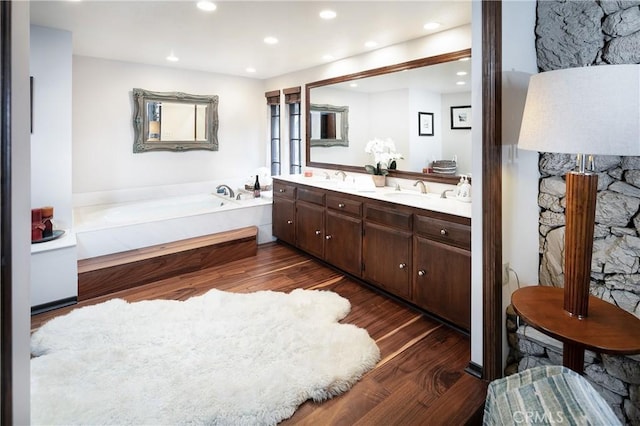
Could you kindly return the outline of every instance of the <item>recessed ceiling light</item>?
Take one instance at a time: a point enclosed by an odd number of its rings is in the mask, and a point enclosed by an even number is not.
[[[465,62],[470,60],[470,57],[462,57],[464,58],[460,58],[459,61]]]
[[[330,61],[334,59],[335,58],[331,55],[327,54],[323,56],[322,59],[326,61]]]
[[[247,67],[246,70],[246,72],[251,73],[255,73],[256,71],[256,69],[252,67]]]
[[[464,81],[460,81],[456,82],[456,85],[464,85],[467,83]]]
[[[271,44],[271,45],[279,43],[277,38],[272,36],[269,36],[264,38],[264,42],[267,44]]]
[[[349,86],[353,88],[358,87],[358,84],[356,83],[351,83]]]
[[[458,76],[464,76],[468,74],[466,71],[460,71],[455,74]]]
[[[202,0],[197,3],[197,7],[202,10],[208,12],[215,11],[217,7],[213,2],[206,0]]]
[[[429,22],[425,24],[424,25],[424,29],[428,30],[432,30],[436,29],[440,27],[440,24],[436,22]]]
[[[332,10],[324,10],[320,12],[319,15],[322,19],[328,20],[333,19],[337,16],[336,12]]]
[[[373,48],[377,46],[378,45],[377,42],[373,41],[368,41],[366,42],[365,43],[365,47],[369,48]]]
[[[175,56],[173,51],[171,51],[170,55],[166,57],[166,60],[171,62],[175,62],[179,61],[179,58],[176,56]]]

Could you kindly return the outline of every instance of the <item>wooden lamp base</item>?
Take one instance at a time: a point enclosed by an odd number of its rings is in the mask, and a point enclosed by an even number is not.
[[[588,314],[588,308],[593,240],[595,221],[595,215],[598,175],[593,173],[569,172],[566,176],[566,213],[565,254],[564,297],[563,307],[568,314],[580,318],[586,318]]]

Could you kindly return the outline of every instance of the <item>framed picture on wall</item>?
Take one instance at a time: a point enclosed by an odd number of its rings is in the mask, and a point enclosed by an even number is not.
[[[465,106],[453,106],[450,108],[451,112],[451,129],[471,129],[471,105]]]
[[[419,118],[418,122],[419,130],[419,136],[434,136],[434,113],[423,112],[419,112]]]

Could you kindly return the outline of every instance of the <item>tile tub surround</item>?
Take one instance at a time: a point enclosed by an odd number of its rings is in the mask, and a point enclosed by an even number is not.
[[[113,203],[78,206],[74,208],[74,230],[77,240],[78,260],[146,247],[230,230],[253,225],[258,227],[258,244],[273,241],[271,230],[271,209],[272,199],[269,192],[264,192],[262,197],[255,199],[248,193],[239,201],[213,193],[217,184],[206,184],[207,192],[197,193],[189,195],[173,196],[181,190],[183,195],[189,190],[203,189],[203,185],[193,185],[188,188],[169,188],[145,189],[145,196],[169,194],[172,196],[135,201],[131,200],[140,190],[133,190],[133,194],[126,191],[85,195],[84,200],[128,200]],[[241,186],[229,184],[233,189]]]

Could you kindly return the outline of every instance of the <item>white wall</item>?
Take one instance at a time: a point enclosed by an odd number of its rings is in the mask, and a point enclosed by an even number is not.
[[[472,207],[472,239],[471,243],[472,253],[471,315],[471,361],[479,366],[483,366],[483,243],[482,239],[483,205],[477,200],[482,200],[482,89],[482,0],[472,0],[472,62],[471,103],[473,112],[472,117],[472,172],[473,176],[472,195],[473,200]]]
[[[538,281],[539,242],[538,221],[539,208],[537,203],[539,174],[538,169],[538,152],[520,150],[514,145],[505,145],[502,152],[502,200],[503,262],[508,263],[517,274],[521,285],[536,285]],[[503,71],[537,74],[534,30],[536,17],[536,1],[503,1],[502,14],[503,51],[502,49]],[[509,284],[503,288],[503,360],[506,361],[507,348],[505,324],[505,309],[510,303],[511,293],[517,289],[515,274],[511,273]],[[503,120],[518,120],[511,116],[509,111],[503,108]],[[510,102],[503,90],[503,105]],[[504,143],[513,144],[516,140],[503,140]],[[504,138],[514,139],[514,136],[503,134]]]
[[[171,68],[144,65],[78,56],[73,56],[73,194],[79,193],[161,185],[188,183],[250,176],[257,167],[267,165],[266,101],[263,94],[263,83],[258,80]],[[162,152],[158,151],[133,154],[134,132],[132,122],[133,105],[132,92],[133,87],[156,91],[219,95],[219,151]]]
[[[367,121],[368,125],[368,135],[362,142],[361,146],[374,138],[383,139],[389,139],[393,140],[396,148],[396,152],[403,154],[410,158],[409,120],[407,119],[410,113],[409,102],[410,97],[409,91],[405,89],[372,93],[370,96],[370,114]],[[373,159],[371,154],[365,154],[365,163],[354,163],[357,164],[373,164]],[[397,162],[400,169],[408,169],[404,159]]]
[[[409,110],[406,114],[404,121],[407,121],[410,143],[410,149],[407,157],[411,163],[406,167],[401,161],[401,170],[405,170],[420,171],[427,166],[434,160],[442,159],[442,149],[443,135],[442,131],[444,119],[441,112],[442,106],[442,97],[439,93],[435,93],[424,90],[413,90],[409,92],[410,104]],[[433,126],[433,136],[419,136],[418,112],[434,113],[433,117],[434,121]]]
[[[33,110],[33,131],[31,135],[32,156],[31,161],[31,207],[53,206],[56,228],[68,229],[72,222],[72,199],[71,195],[72,163],[71,157],[72,137],[71,133],[72,51],[71,32],[32,25],[30,47],[30,72],[34,79]]]
[[[442,104],[443,128],[442,159],[452,160],[456,156],[458,168],[457,172],[460,174],[468,174],[472,172],[471,143],[471,134],[472,130],[462,129],[451,129],[451,106],[471,105],[471,92],[459,93],[443,95]]]
[[[10,390],[12,395],[14,424],[25,425],[30,423],[30,299],[29,291],[30,275],[30,191],[30,172],[29,83],[29,2],[12,2],[12,108],[11,115],[12,151],[11,155],[12,223],[12,324],[13,382]]]

